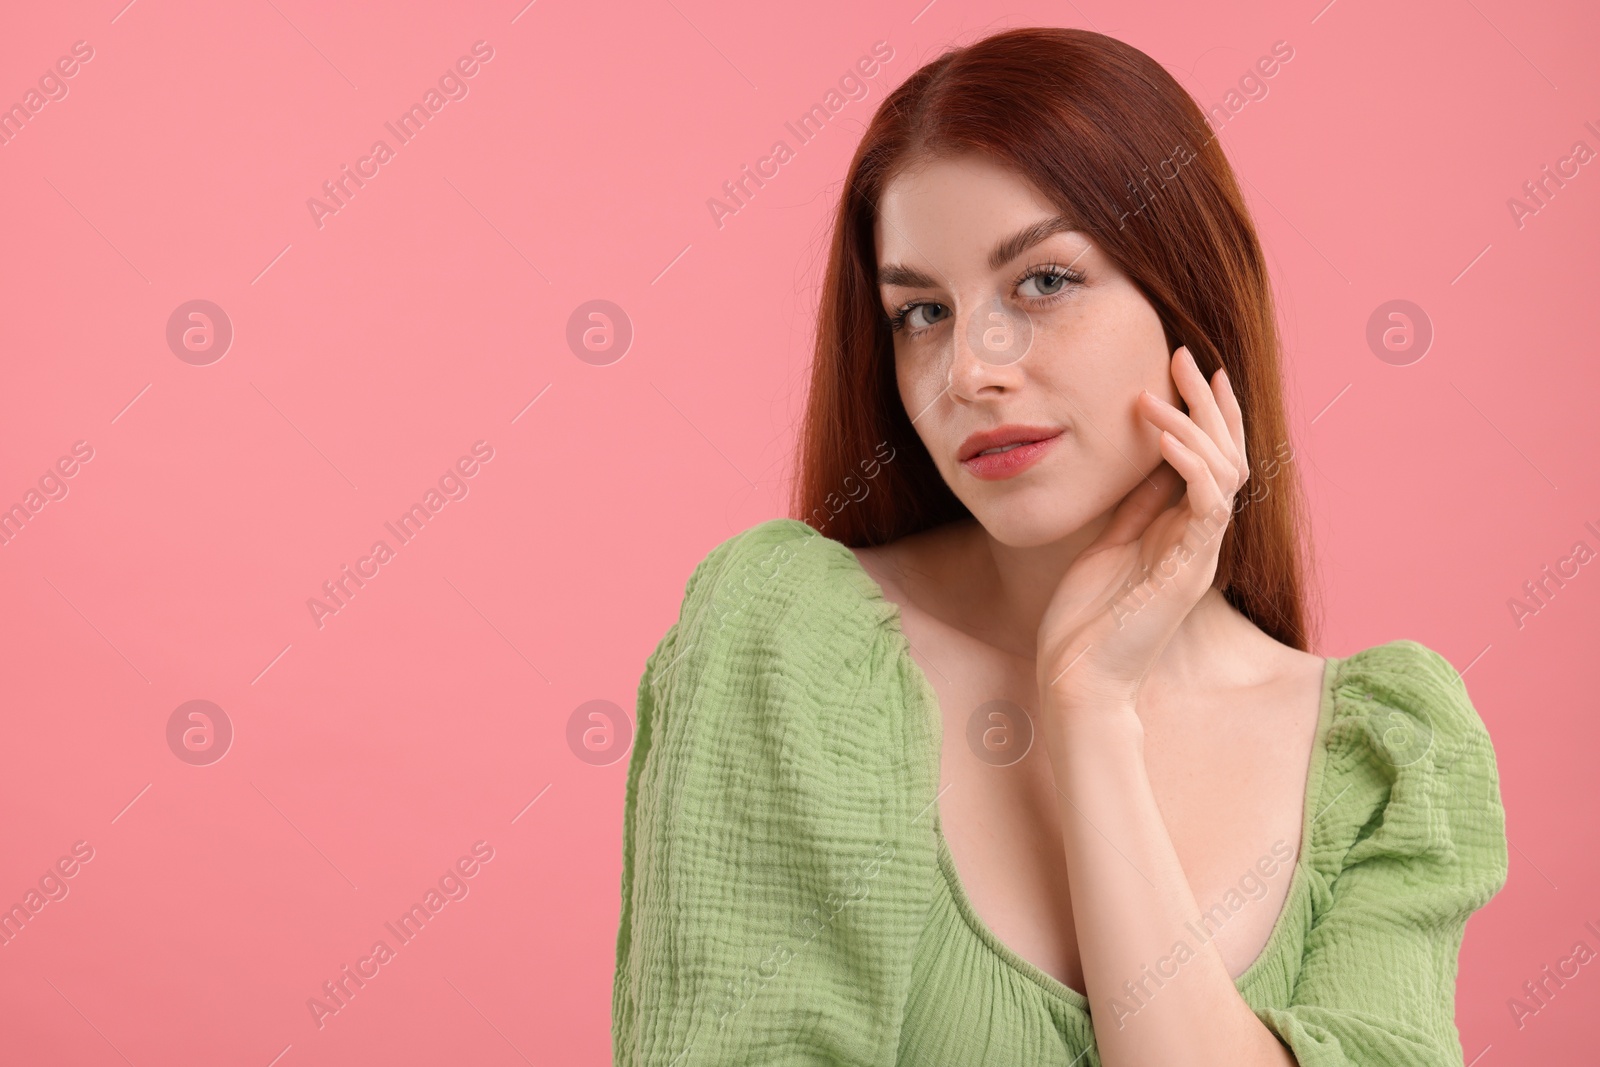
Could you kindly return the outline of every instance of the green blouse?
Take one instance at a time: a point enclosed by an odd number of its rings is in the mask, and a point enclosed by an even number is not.
[[[715,1065],[1056,1065],[1099,1065],[1087,999],[1012,951],[976,916],[957,875],[937,817],[941,719],[936,695],[908,650],[899,614],[848,548],[794,519],[760,523],[712,549],[689,578],[679,617],[648,658],[637,692],[637,733],[626,776],[620,916],[613,995],[613,1043],[616,1064],[688,1067]],[[1507,876],[1507,846],[1494,750],[1459,676],[1440,655],[1413,641],[1398,640],[1328,662],[1298,851],[1286,901],[1262,953],[1236,982],[1241,997],[1306,1067],[1462,1065],[1453,1004],[1458,957],[1467,918],[1496,894]]]

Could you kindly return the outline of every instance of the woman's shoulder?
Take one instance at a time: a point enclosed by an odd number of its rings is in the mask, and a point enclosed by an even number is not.
[[[1332,702],[1323,740],[1324,770],[1312,823],[1318,845],[1313,860],[1330,876],[1370,861],[1422,864],[1471,907],[1482,906],[1504,883],[1507,865],[1505,829],[1496,759],[1488,729],[1472,702],[1461,674],[1441,654],[1414,640],[1402,639],[1373,646],[1332,662],[1329,697]]]
[[[853,630],[880,627],[889,611],[876,585],[848,548],[795,518],[776,518],[762,521],[716,544],[697,565],[686,586],[679,625],[704,637],[726,634],[731,628],[749,638],[758,634],[796,639],[824,628]]]
[[[1335,726],[1346,732],[1358,732],[1370,743],[1371,753],[1388,767],[1403,767],[1425,760],[1435,769],[1451,767],[1468,749],[1490,745],[1488,730],[1471,700],[1463,677],[1443,655],[1412,639],[1399,639],[1364,649],[1334,662]]]
[[[623,880],[614,999],[619,1063],[635,1052],[698,1063],[795,1063],[797,1033],[821,1034],[819,1009],[855,1042],[905,1001],[938,868],[930,811],[937,791],[937,755],[907,696],[905,668],[885,630],[868,632],[878,612],[860,582],[870,583],[847,548],[795,519],[765,521],[720,542],[700,561],[688,584],[682,613],[650,658],[638,690],[636,734],[625,791]],[[867,1061],[830,1048],[807,1062]],[[883,1054],[894,1055],[892,1031]]]
[[[809,776],[835,787],[865,767],[871,772],[842,791],[846,795],[903,787],[913,779],[930,787],[936,771],[922,774],[929,752],[931,723],[914,713],[918,672],[895,639],[894,610],[846,547],[796,519],[766,520],[718,543],[703,559],[690,577],[680,616],[649,657],[639,686],[640,736],[648,726],[669,749],[680,745],[686,759],[728,759],[727,774],[752,788],[776,789],[774,777],[749,774],[759,755],[785,763],[772,773],[795,780]]]
[[[840,687],[858,693],[890,686],[900,691],[913,684],[894,641],[896,610],[848,548],[797,519],[780,518],[763,521],[719,542],[700,560],[687,582],[679,616],[648,659],[641,685],[660,698],[671,692],[700,695],[720,704],[759,692],[761,699],[745,706],[789,704],[806,705],[808,718],[818,718],[820,705],[837,706]],[[689,697],[700,704],[699,716],[710,710],[699,698]]]

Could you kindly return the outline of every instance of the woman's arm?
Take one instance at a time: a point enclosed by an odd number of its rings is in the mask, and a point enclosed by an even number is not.
[[[1102,1063],[1110,1067],[1147,1063],[1296,1063],[1301,1067],[1462,1067],[1464,1058],[1454,1020],[1458,960],[1466,924],[1506,883],[1508,850],[1494,747],[1460,677],[1443,657],[1416,642],[1399,640],[1362,651],[1337,663],[1325,769],[1308,801],[1318,813],[1319,833],[1308,856],[1301,856],[1315,909],[1284,1006],[1249,1011],[1210,944],[1183,961],[1179,977],[1157,987],[1149,972],[1184,936],[1173,932],[1196,908],[1145,779],[1139,722],[1114,704],[1079,706],[1080,716],[1060,716],[1053,751],[1074,914]],[[1140,1003],[1124,999],[1126,982],[1142,985]]]
[[[1460,1067],[1463,1057],[1453,1019],[1457,960],[1467,918],[1495,894],[1505,880],[1507,847],[1492,746],[1459,676],[1439,654],[1408,640],[1375,647],[1340,662],[1324,789],[1339,784],[1331,796],[1315,798],[1325,842],[1300,861],[1312,866],[1314,915],[1287,1006],[1250,1011],[1209,945],[1183,962],[1183,980],[1162,985],[1130,1019],[1115,1001],[1177,947],[1181,926],[1198,912],[1147,780],[1142,756],[1143,728],[1134,710],[1141,681],[1184,618],[1214,580],[1218,550],[1235,495],[1249,474],[1240,409],[1221,370],[1209,385],[1181,348],[1172,369],[1190,414],[1144,393],[1138,413],[1161,429],[1166,461],[1119,505],[1103,532],[1068,568],[1040,625],[1038,664],[1045,741],[1059,792],[1071,894],[1099,1047],[1108,1067],[1158,1062],[1356,1067]],[[1133,614],[1118,612],[1119,591],[1132,585],[1153,593]],[[1185,491],[1175,504],[1169,500],[1180,479]]]
[[[1213,941],[1191,948],[1176,977],[1150,977],[1160,960],[1183,954],[1175,946],[1194,942],[1184,924],[1200,922],[1199,910],[1150,787],[1143,755],[1143,728],[1132,705],[1074,709],[1088,714],[1059,715],[1063,726],[1051,740],[1060,745],[1053,757],[1075,925],[1101,1062],[1107,1067],[1161,1064],[1218,1067],[1295,1067],[1297,1060],[1242,999]]]
[[[1189,413],[1146,392],[1135,401],[1134,413],[1158,433],[1164,463],[1123,499],[1098,537],[1068,568],[1041,621],[1037,661],[1045,743],[1056,781],[1074,917],[1101,1060],[1108,1067],[1161,1063],[1256,1067],[1295,1065],[1297,1061],[1240,997],[1215,946],[1207,943],[1183,964],[1182,981],[1171,980],[1148,997],[1133,1019],[1126,999],[1142,980],[1154,987],[1149,968],[1176,951],[1186,924],[1200,914],[1148,782],[1143,756],[1143,727],[1135,708],[1141,684],[1180,625],[1212,584],[1235,495],[1250,474],[1241,409],[1222,369],[1208,383],[1185,346],[1178,348],[1170,370]],[[1136,613],[1120,611],[1121,590],[1136,587],[1150,594]]]
[[[936,795],[935,766],[911,762],[909,755],[930,749],[927,724],[886,711],[910,705],[915,668],[904,663],[884,622],[888,606],[840,594],[856,562],[797,520],[770,520],[722,543],[695,571],[677,622],[650,656],[638,689],[638,727],[625,792],[622,883],[613,996],[613,1058],[618,1067],[895,1067],[914,958],[938,866],[931,818],[920,818]]]

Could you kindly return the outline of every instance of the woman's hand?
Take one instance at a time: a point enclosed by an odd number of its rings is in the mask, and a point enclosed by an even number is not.
[[[1189,414],[1145,391],[1136,400],[1137,413],[1162,431],[1160,449],[1165,461],[1120,502],[1106,527],[1065,572],[1040,622],[1036,661],[1041,700],[1048,716],[1083,714],[1086,709],[1112,707],[1131,713],[1143,679],[1180,624],[1212,584],[1235,495],[1249,475],[1241,411],[1224,371],[1219,370],[1209,385],[1184,346],[1172,358],[1172,374]],[[1172,497],[1181,484],[1185,489],[1175,503]]]

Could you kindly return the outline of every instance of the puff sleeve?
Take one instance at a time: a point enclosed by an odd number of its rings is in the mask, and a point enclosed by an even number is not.
[[[1443,657],[1414,641],[1396,641],[1359,652],[1338,664],[1335,713],[1326,741],[1329,761],[1317,802],[1318,846],[1308,860],[1321,877],[1314,880],[1313,917],[1293,995],[1286,1008],[1261,1008],[1256,1015],[1289,1047],[1302,1067],[1461,1067],[1463,1054],[1454,1020],[1458,957],[1468,917],[1496,894],[1507,879],[1507,845],[1495,757],[1485,726],[1471,704],[1463,680]]]
[[[888,1065],[895,1064],[916,943],[928,910],[936,861],[931,819],[918,817],[935,795],[936,770],[923,766],[928,739],[906,714],[908,677],[883,632],[881,610],[850,587],[843,547],[794,520],[771,520],[717,546],[691,576],[679,618],[648,658],[638,689],[636,738],[626,777],[621,904],[613,994],[613,1062],[632,1067],[710,1067],[714,1065]]]

